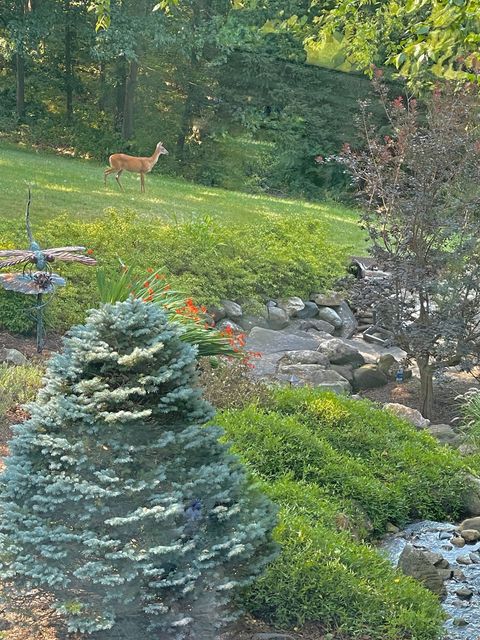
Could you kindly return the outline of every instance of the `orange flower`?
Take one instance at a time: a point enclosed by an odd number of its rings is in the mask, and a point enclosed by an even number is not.
[[[149,267],[147,269],[148,274],[149,273],[153,273],[153,268]]]
[[[153,294],[154,292],[155,291],[151,288],[148,288],[147,292],[150,294]]]
[[[166,291],[170,290],[171,288],[171,287],[168,283],[167,286],[166,284],[164,288],[163,286],[163,290]]]
[[[94,252],[94,250],[90,248],[89,249],[88,248],[86,252],[88,255],[92,255]]]
[[[150,287],[150,283],[149,281],[145,281],[143,285],[145,287],[143,288],[147,288]]]

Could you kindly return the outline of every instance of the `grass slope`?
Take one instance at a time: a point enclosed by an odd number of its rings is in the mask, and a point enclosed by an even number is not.
[[[96,162],[68,158],[42,153],[2,144],[0,148],[0,220],[22,219],[25,204],[26,184],[31,183],[33,190],[32,219],[36,223],[43,218],[66,212],[77,219],[91,220],[101,215],[104,209],[112,207],[120,210],[130,208],[145,216],[160,217],[164,219],[188,219],[194,216],[211,216],[238,223],[251,223],[257,220],[287,216],[304,212],[317,215],[324,220],[330,238],[361,252],[365,250],[364,236],[358,225],[357,211],[338,205],[314,203],[291,199],[280,199],[264,195],[252,195],[193,184],[160,175],[161,159],[154,172],[146,177],[146,193],[141,195],[139,175],[123,173],[122,180],[126,192],[120,192],[113,176],[109,177],[106,188],[103,183],[103,167]]]

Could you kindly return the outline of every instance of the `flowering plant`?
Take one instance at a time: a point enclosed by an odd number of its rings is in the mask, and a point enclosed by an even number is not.
[[[182,292],[173,290],[167,282],[162,269],[155,270],[149,267],[145,278],[134,280],[130,268],[122,263],[122,269],[120,275],[115,278],[110,278],[102,268],[97,269],[97,284],[100,294],[100,298],[103,303],[113,303],[126,300],[130,296],[159,305],[164,311],[170,321],[178,322],[184,325],[185,329],[181,336],[181,340],[197,346],[199,356],[228,356],[242,357],[246,362],[249,356],[242,351],[245,344],[245,334],[235,334],[231,328],[227,326],[222,332],[217,330],[208,322],[207,309],[203,306],[197,306],[191,298],[186,298]]]

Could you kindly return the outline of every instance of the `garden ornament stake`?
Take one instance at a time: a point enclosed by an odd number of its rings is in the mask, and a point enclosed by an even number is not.
[[[63,278],[51,271],[50,264],[57,260],[69,262],[77,262],[85,265],[92,266],[96,264],[96,260],[90,256],[78,255],[85,251],[86,247],[70,246],[42,250],[33,237],[30,224],[30,215],[31,193],[29,187],[26,209],[26,230],[30,247],[26,250],[0,250],[0,268],[18,265],[23,265],[23,271],[19,273],[6,273],[0,274],[0,284],[4,289],[28,295],[36,295],[35,313],[36,317],[36,336],[37,352],[42,352],[44,344],[43,310],[47,303],[43,299],[44,294],[53,293],[57,286],[64,286],[66,282]]]

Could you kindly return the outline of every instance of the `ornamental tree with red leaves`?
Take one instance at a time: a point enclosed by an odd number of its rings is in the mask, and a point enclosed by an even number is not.
[[[459,92],[448,86],[436,88],[421,107],[407,96],[390,100],[379,77],[374,83],[388,119],[388,132],[372,124],[367,104],[362,102],[359,121],[365,142],[364,150],[356,151],[345,145],[339,158],[347,167],[353,178],[363,210],[362,219],[370,238],[370,251],[379,268],[392,274],[388,280],[358,281],[355,292],[374,304],[381,325],[392,331],[399,346],[406,351],[408,359],[416,362],[420,371],[422,414],[431,418],[433,407],[433,379],[436,372],[449,366],[462,365],[470,368],[477,363],[480,351],[480,145],[478,88],[464,87]]]

